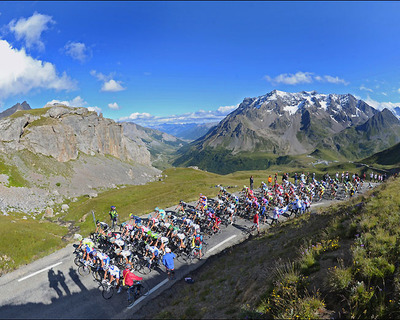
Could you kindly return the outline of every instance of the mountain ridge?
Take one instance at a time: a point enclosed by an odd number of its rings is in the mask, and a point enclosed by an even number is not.
[[[29,104],[25,101],[22,104],[18,103],[11,107],[0,113],[0,119],[2,119],[11,115],[18,111],[29,110],[31,110],[31,108]]]
[[[350,128],[359,128],[352,136],[362,136],[363,141],[375,140],[371,135],[379,136],[378,142],[368,151],[370,155],[389,146],[380,137],[391,136],[390,143],[394,145],[400,136],[397,132],[397,128],[400,128],[400,121],[392,114],[391,122],[392,126],[388,129],[381,126],[371,130],[381,123],[377,120],[375,125],[369,125],[370,130],[362,134],[362,126],[375,115],[384,113],[386,119],[389,111],[379,111],[369,105],[364,101],[356,98],[350,94],[320,94],[315,91],[307,92],[290,93],[274,90],[265,95],[253,98],[245,98],[238,108],[225,117],[221,122],[204,136],[193,142],[187,147],[179,150],[180,156],[175,160],[174,165],[196,165],[197,159],[203,159],[201,153],[207,149],[208,158],[212,159],[211,153],[227,150],[234,156],[247,152],[261,152],[269,155],[286,156],[293,156],[312,153],[316,149],[332,149],[340,156],[340,149],[335,146],[340,139],[340,134]],[[347,157],[356,158],[359,154],[368,155],[359,151],[363,146],[355,146],[356,150],[347,153]],[[241,170],[237,164],[236,169]]]

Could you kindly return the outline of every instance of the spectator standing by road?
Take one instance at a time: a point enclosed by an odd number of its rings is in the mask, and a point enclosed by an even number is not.
[[[166,271],[168,276],[169,281],[174,279],[174,260],[176,256],[175,254],[171,252],[170,248],[166,248],[165,252],[166,252],[162,260],[163,265],[166,267]]]
[[[250,190],[253,190],[254,180],[252,175],[250,178]]]
[[[109,213],[112,224],[112,227],[110,228],[114,229],[114,227],[117,223],[118,218],[118,214],[116,210],[116,207],[115,206],[111,206],[111,209]]]

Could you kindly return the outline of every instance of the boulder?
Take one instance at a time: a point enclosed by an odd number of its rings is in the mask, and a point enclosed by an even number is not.
[[[47,217],[52,218],[50,217],[54,217],[54,212],[52,208],[51,207],[47,207],[45,210],[45,212],[43,216],[43,218]]]

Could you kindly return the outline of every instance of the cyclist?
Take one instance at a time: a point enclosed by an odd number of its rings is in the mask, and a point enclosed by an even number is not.
[[[115,276],[116,283],[119,288],[120,270],[117,266],[113,265],[109,265],[108,269],[106,270],[105,271],[104,278],[102,282],[105,283],[112,284]],[[110,275],[110,278],[108,282],[107,280],[107,276]],[[119,292],[119,289],[118,290]]]
[[[199,209],[198,208],[202,211],[203,214],[205,209],[206,211],[207,209],[207,197],[201,194],[200,195],[198,202],[198,203],[195,209]]]
[[[216,216],[215,217],[212,229],[215,233],[219,231],[220,229],[219,227],[222,221],[220,217]]]
[[[114,229],[114,228],[117,223],[118,218],[118,214],[115,206],[111,206],[111,210],[109,211],[110,219],[111,217],[112,227],[110,228]]]
[[[85,247],[88,245],[92,247],[94,247],[94,242],[89,238],[85,238],[81,240],[79,245],[77,249],[76,248],[77,252],[83,245],[83,250],[85,250]]]
[[[261,203],[260,214],[263,219],[263,223],[265,224],[266,222],[266,218],[267,212],[266,214],[267,207],[269,203],[269,201],[265,198],[263,197],[261,201]]]
[[[160,255],[160,249],[156,246],[154,246],[146,245],[146,250],[145,259],[150,251],[151,253],[151,258],[149,260],[150,266],[154,261],[154,260],[158,259]]]
[[[102,252],[98,251],[96,257],[97,255],[97,258],[100,262],[101,263],[101,267],[105,270],[108,268],[110,261],[110,257],[106,254]]]
[[[187,204],[182,200],[181,199],[176,209],[175,208],[175,212],[180,213],[180,212],[185,213],[185,208],[186,210]]]
[[[132,225],[130,222],[132,221],[129,221],[129,223],[125,224],[123,229],[121,237],[124,239],[126,239],[134,228],[134,222],[135,224],[134,220]]]
[[[133,297],[136,297],[138,290],[139,285],[138,281],[144,280],[142,279],[144,278],[135,275],[132,271],[133,267],[132,264],[128,264],[125,270],[123,270],[122,276],[123,274],[124,285],[128,286],[128,291],[127,289],[128,296],[128,300],[130,303],[133,299],[131,298],[131,294],[133,294]]]
[[[153,217],[150,213],[149,218],[149,220],[147,226],[148,227],[152,230],[159,225],[159,221],[158,217],[160,216],[160,209],[157,207],[156,206],[154,215]]]
[[[192,242],[192,246],[194,249],[195,250],[199,252],[199,259],[201,259],[202,255],[201,248],[202,250],[203,237],[200,233],[199,230],[197,230],[195,236],[193,238]]]
[[[230,224],[233,224],[233,219],[237,209],[236,210],[236,206],[234,202],[231,202],[226,209],[227,213],[229,214]]]
[[[106,236],[108,231],[109,231],[109,226],[108,224],[104,222],[100,222],[98,219],[96,222],[96,228],[95,233],[98,233],[103,235]]]

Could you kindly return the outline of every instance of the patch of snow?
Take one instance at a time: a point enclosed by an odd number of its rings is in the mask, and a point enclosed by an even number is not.
[[[321,106],[322,109],[326,111],[327,109],[327,102],[324,100],[320,100],[319,102]]]

